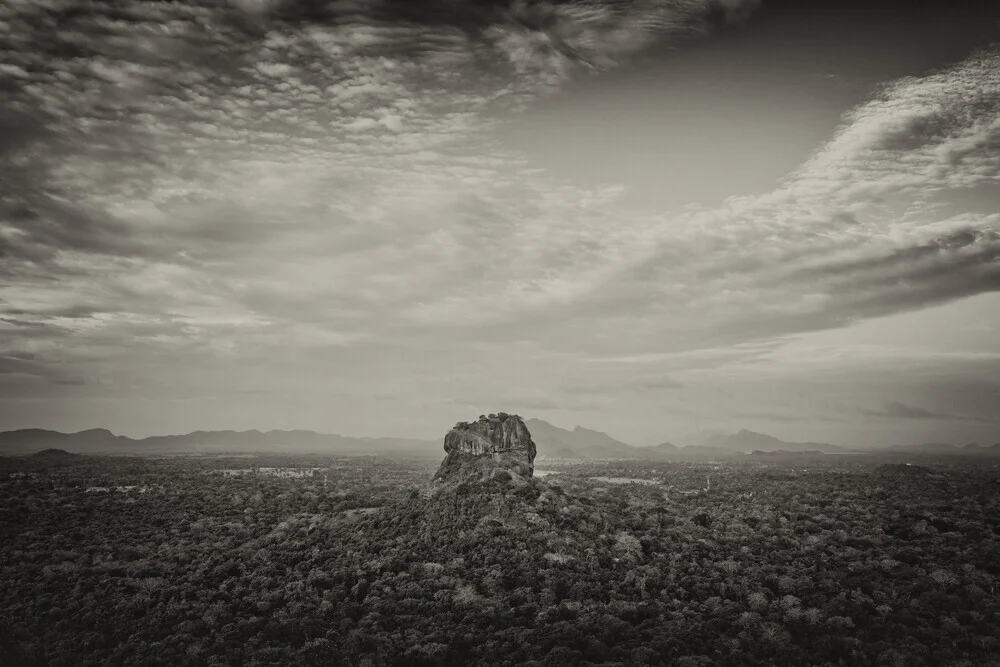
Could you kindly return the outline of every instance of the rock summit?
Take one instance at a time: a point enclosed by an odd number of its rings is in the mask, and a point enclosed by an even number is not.
[[[506,470],[523,478],[530,478],[533,473],[533,462],[536,455],[536,447],[522,417],[501,412],[480,417],[476,422],[458,422],[444,437],[445,458],[434,477],[435,481],[457,476],[463,477],[476,476],[487,478],[497,473],[497,469]]]

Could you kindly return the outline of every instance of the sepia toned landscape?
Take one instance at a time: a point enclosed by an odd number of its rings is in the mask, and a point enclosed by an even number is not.
[[[209,666],[436,667],[1000,667],[1000,3],[996,0],[0,0],[0,667]]]

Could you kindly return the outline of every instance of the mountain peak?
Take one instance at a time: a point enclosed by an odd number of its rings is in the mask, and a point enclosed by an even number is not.
[[[652,447],[652,449],[657,450],[674,450],[678,449],[677,446],[669,442],[664,442],[659,444]]]
[[[108,438],[113,438],[118,437],[112,432],[105,428],[94,428],[81,431],[71,434],[75,436],[97,437]]]
[[[32,455],[34,458],[55,460],[66,459],[77,459],[81,457],[81,455],[72,453],[60,448],[49,448],[40,451]]]
[[[734,451],[775,451],[779,450],[790,451],[836,451],[843,448],[824,443],[803,442],[788,442],[767,434],[741,429],[736,433],[728,435],[714,435],[701,442],[702,446],[718,447]]]

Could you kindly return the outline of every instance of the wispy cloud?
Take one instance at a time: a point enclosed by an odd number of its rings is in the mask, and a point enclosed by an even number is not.
[[[979,53],[953,69],[887,86],[875,100],[848,114],[842,130],[777,189],[765,195],[730,199],[722,208],[694,211],[671,218],[658,228],[659,247],[594,293],[643,302],[646,321],[660,323],[665,333],[689,330],[701,342],[730,342],[840,326],[859,319],[912,309],[996,289],[1000,286],[1000,218],[992,214],[969,213],[938,217],[932,202],[947,201],[954,192],[1000,179],[996,143],[1000,138],[1000,51]],[[699,316],[686,306],[697,302]]]
[[[772,192],[707,207],[654,215],[632,213],[620,204],[627,186],[581,187],[558,180],[499,143],[494,128],[575,77],[621,66],[655,42],[704,35],[715,22],[740,20],[759,3],[735,0],[485,4],[421,3],[420,11],[385,2],[114,3],[96,0],[82,13],[55,2],[9,2],[0,8],[0,136],[0,278],[4,281],[1,355],[35,354],[37,362],[106,391],[140,373],[185,380],[168,367],[231,364],[248,377],[253,368],[343,367],[351,351],[372,356],[352,369],[360,376],[392,374],[378,357],[393,346],[449,363],[478,358],[481,343],[493,347],[495,367],[515,360],[511,341],[530,341],[551,377],[579,377],[582,365],[614,390],[669,391],[703,369],[752,363],[788,336],[997,289],[1000,284],[1000,215],[942,209],[959,192],[996,183],[1000,175],[1000,55],[988,50],[944,71],[889,84],[846,117],[838,133]],[[609,405],[597,392],[539,374],[515,386],[526,408],[575,402],[581,410]],[[436,388],[448,401],[462,390]],[[461,380],[490,369],[489,359]]]
[[[71,332],[78,345],[97,336],[129,335],[138,325],[159,333],[145,341],[188,348],[198,339],[258,352],[252,341],[286,340],[291,344],[343,344],[391,328],[425,327],[450,318],[473,324],[516,320],[524,311],[578,300],[601,275],[589,272],[595,258],[612,267],[617,241],[605,238],[615,194],[555,186],[485,138],[499,109],[513,109],[555,82],[550,63],[615,65],[659,36],[704,30],[713,2],[649,2],[633,8],[612,4],[570,7],[540,3],[466,12],[445,2],[431,13],[405,14],[377,2],[339,2],[315,11],[294,2],[234,2],[231,6],[136,3],[126,8],[95,1],[86,13],[65,14],[58,3],[14,3],[3,9],[0,48],[11,61],[5,73],[13,92],[4,117],[26,127],[29,141],[6,145],[0,239],[5,272],[18,283],[6,300],[15,325],[31,326],[50,319],[33,313],[88,304],[100,317],[80,318],[52,334]],[[511,259],[499,272],[477,246],[485,241]],[[538,47],[511,50],[515,33]],[[254,17],[253,25],[233,21],[231,10]],[[492,309],[477,308],[484,292],[491,294]],[[506,66],[489,65],[499,55]]]
[[[981,417],[952,413],[933,411],[920,407],[898,402],[887,402],[881,410],[861,409],[861,414],[870,417],[888,419],[904,419],[958,421],[985,422],[996,422],[996,418]]]
[[[759,5],[759,0],[721,0],[684,2],[675,0],[653,0],[570,3],[515,1],[503,14],[503,19],[487,28],[485,34],[521,75],[530,75],[535,82],[544,86],[556,86],[563,83],[580,67],[598,70],[613,68],[634,54],[662,39],[704,34],[711,25],[711,19],[720,17],[727,21],[742,20]]]

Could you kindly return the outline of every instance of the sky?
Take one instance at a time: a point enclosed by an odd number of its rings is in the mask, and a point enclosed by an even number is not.
[[[45,0],[0,0],[0,429],[36,427],[70,431],[102,427],[133,437],[207,429],[308,429],[352,435],[440,438],[454,422],[498,410],[601,430],[635,445],[685,441],[704,430],[754,429],[786,439],[857,445],[1000,443],[1000,8],[996,3],[788,0],[603,0],[564,2],[436,0],[194,0],[188,3]]]

